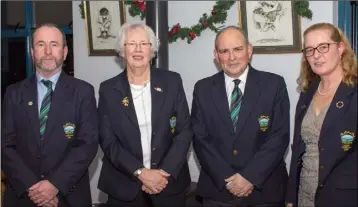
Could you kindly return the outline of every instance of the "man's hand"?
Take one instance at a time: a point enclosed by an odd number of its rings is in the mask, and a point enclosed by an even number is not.
[[[247,180],[239,174],[237,173],[232,176],[224,180],[227,182],[226,188],[234,195],[240,197],[242,197],[250,195],[253,189],[253,185]]]
[[[57,197],[54,197],[53,199],[48,202],[48,203],[43,206],[44,207],[58,207],[59,201]]]
[[[138,176],[138,180],[139,178],[143,184],[145,188],[142,187],[142,191],[143,190],[148,193],[153,194],[157,194],[161,192],[166,186],[168,184],[168,180],[167,179],[170,175],[164,171],[163,170],[143,169],[142,173]]]
[[[287,202],[286,207],[293,207],[293,204],[292,203],[288,203]]]
[[[35,184],[29,189],[29,193],[28,195],[31,200],[36,204],[39,206],[43,206],[51,201],[58,193],[58,189],[52,185],[49,181],[45,180],[43,180]]]

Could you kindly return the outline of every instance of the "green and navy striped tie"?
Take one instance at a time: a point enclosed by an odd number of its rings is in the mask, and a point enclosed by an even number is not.
[[[230,115],[233,125],[234,131],[236,134],[236,126],[241,105],[242,99],[242,93],[239,87],[240,80],[238,79],[234,80],[233,80],[235,85],[234,90],[232,91],[231,98],[230,111]]]
[[[42,80],[42,83],[46,86],[47,90],[41,105],[39,118],[40,122],[40,134],[42,138],[44,133],[45,132],[47,120],[48,118],[48,113],[50,109],[51,104],[52,92],[52,82],[49,80]]]

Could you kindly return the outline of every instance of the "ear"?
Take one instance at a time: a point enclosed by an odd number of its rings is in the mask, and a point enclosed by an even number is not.
[[[215,48],[213,52],[216,62],[219,63],[219,55],[217,50]]]
[[[343,53],[346,49],[346,46],[344,42],[340,42],[339,45],[338,49],[340,57],[341,57]]]
[[[252,44],[249,43],[247,46],[248,53],[249,57],[249,59],[251,59],[253,54],[253,48]]]
[[[63,54],[64,52],[63,56],[64,54],[64,59],[65,61],[68,54],[68,48],[66,45],[64,48]]]

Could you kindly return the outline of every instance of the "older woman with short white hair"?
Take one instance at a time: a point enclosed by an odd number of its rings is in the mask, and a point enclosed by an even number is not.
[[[186,99],[180,74],[163,69],[152,68],[150,63],[158,50],[159,42],[151,28],[144,24],[131,24],[125,23],[119,31],[116,50],[123,59],[125,64],[125,70],[118,75],[101,83],[99,93],[100,137],[100,144],[104,154],[103,163],[98,188],[109,195],[107,204],[111,206],[185,206],[185,192],[190,183],[190,178],[187,160],[187,154],[192,138],[192,131],[190,125],[188,105]]]

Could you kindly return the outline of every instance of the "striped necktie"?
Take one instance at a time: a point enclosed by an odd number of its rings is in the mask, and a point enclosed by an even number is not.
[[[240,110],[242,99],[242,93],[239,87],[240,80],[239,79],[235,79],[234,82],[235,86],[232,92],[231,97],[230,112],[230,116],[233,123],[234,132],[236,133],[236,124],[238,120],[238,115]]]
[[[40,122],[40,134],[42,138],[44,133],[45,132],[47,119],[48,119],[48,113],[50,109],[51,104],[52,92],[53,94],[52,87],[52,82],[49,80],[42,80],[41,82],[46,86],[47,90],[41,105],[39,118]]]

